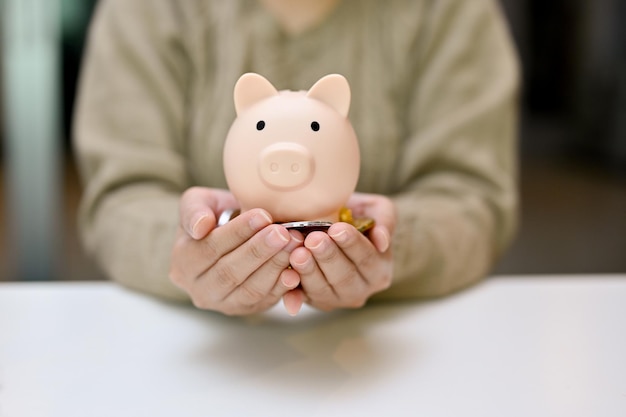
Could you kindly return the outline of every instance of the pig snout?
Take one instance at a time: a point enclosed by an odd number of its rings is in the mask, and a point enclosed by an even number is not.
[[[292,189],[301,187],[307,184],[313,176],[314,170],[314,160],[310,151],[305,147],[296,143],[286,142],[280,142],[269,146],[262,151],[259,156],[259,174],[264,183],[272,188],[279,189]]]

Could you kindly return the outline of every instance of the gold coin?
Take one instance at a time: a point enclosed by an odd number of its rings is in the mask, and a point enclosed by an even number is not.
[[[368,231],[375,226],[375,220],[371,218],[358,218],[353,220],[352,224],[359,232],[364,233]]]
[[[344,207],[340,210],[339,217],[339,221],[342,222],[353,224],[353,218],[351,210],[348,208]]]

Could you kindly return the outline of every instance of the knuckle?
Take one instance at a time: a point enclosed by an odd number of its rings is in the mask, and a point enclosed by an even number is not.
[[[272,270],[281,271],[285,269],[289,266],[289,259],[288,255],[286,256],[280,256],[280,254],[270,258],[267,262]]]
[[[379,268],[378,273],[372,276],[369,282],[370,287],[374,293],[380,292],[385,290],[391,287],[393,279],[393,267],[390,265],[384,268]]]
[[[363,297],[359,298],[353,298],[347,301],[344,305],[345,308],[354,309],[358,309],[363,307],[366,303],[367,299]]]
[[[391,287],[392,281],[392,276],[393,278],[391,271],[386,271],[382,276],[379,282],[380,282],[379,291],[382,291],[387,289]]]
[[[177,234],[172,247],[172,258],[174,259],[179,256],[185,253],[189,246],[191,240],[187,234],[183,231],[182,227],[179,226],[177,230]]]
[[[249,246],[249,253],[252,259],[256,261],[263,261],[266,259],[266,255],[263,249],[263,245],[252,244],[250,245]]]
[[[209,310],[213,308],[212,304],[208,299],[204,297],[200,297],[196,295],[191,295],[191,300],[193,305],[197,308],[203,310]]]
[[[201,243],[202,256],[206,259],[210,261],[214,261],[220,257],[220,251],[217,244],[217,240],[210,238],[204,239]]]
[[[379,260],[378,254],[372,250],[368,250],[355,260],[355,265],[357,265],[359,269],[365,271],[373,269],[376,265]]]
[[[260,209],[252,209],[245,212],[243,216],[239,216],[238,220],[240,221],[239,226],[234,228],[234,234],[235,238],[241,241],[248,240],[252,236],[265,228],[261,227],[255,227],[256,222],[253,219],[261,217],[266,217],[261,214],[263,211]]]
[[[317,309],[324,312],[330,312],[336,309],[337,307],[336,305],[332,305],[328,303],[312,301],[311,305]]]
[[[182,238],[180,238],[175,242],[170,258],[170,263],[168,273],[168,277],[170,281],[180,287],[183,287],[186,282],[186,280],[184,256],[186,252],[184,243]]]
[[[245,284],[240,286],[241,295],[240,299],[243,305],[247,306],[251,306],[255,305],[261,301],[266,295],[265,293],[258,288],[249,284]]]
[[[247,315],[256,312],[256,309],[252,306],[245,305],[238,303],[230,302],[225,304],[220,308],[220,312],[227,316],[233,317]]]
[[[169,274],[168,276],[170,281],[174,284],[179,287],[183,287],[185,283],[184,274],[177,268],[170,268]]]
[[[333,290],[329,285],[325,285],[313,289],[307,290],[305,289],[310,297],[315,300],[321,305],[329,305],[328,302],[332,300],[336,300],[336,295]]]
[[[213,270],[214,278],[216,283],[219,288],[228,290],[236,287],[239,283],[238,277],[236,276],[235,272],[230,264],[224,262],[220,262],[214,266]]]
[[[334,245],[328,245],[329,247],[324,250],[315,257],[322,262],[324,262],[331,263],[336,260],[339,256],[339,252]]]
[[[334,287],[339,288],[349,288],[353,287],[358,277],[357,271],[353,268],[349,268],[349,270],[342,274],[333,284]]]
[[[240,227],[233,227],[230,229],[232,233],[231,237],[233,241],[239,242],[243,242],[248,240],[253,235],[254,231],[249,227],[245,227],[238,226]]]
[[[223,306],[220,310],[221,313],[227,316],[233,317],[234,316],[238,316],[243,314],[240,308],[235,308],[235,306],[231,304],[230,304]]]

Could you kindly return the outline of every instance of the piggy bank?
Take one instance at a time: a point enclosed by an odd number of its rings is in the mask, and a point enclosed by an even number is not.
[[[270,82],[260,75],[248,72],[238,80],[234,89],[234,102],[237,116],[230,129],[226,139],[223,156],[225,177],[230,190],[238,201],[242,212],[254,208],[263,208],[271,214],[275,222],[313,221],[338,222],[340,212],[355,189],[359,174],[360,156],[357,138],[348,117],[351,96],[349,84],[343,76],[336,74],[327,75],[319,80],[307,91],[278,91]]]

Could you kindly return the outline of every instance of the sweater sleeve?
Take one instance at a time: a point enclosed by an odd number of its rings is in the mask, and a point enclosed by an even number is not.
[[[400,192],[392,196],[398,211],[398,225],[394,239],[394,283],[390,289],[378,295],[378,299],[442,296],[463,288],[485,277],[494,262],[507,246],[516,228],[517,195],[516,182],[516,138],[518,63],[500,12],[492,0],[462,1],[431,1],[422,33],[413,48],[414,66],[411,70],[411,92],[406,111],[409,133],[397,167],[397,175]]]
[[[190,186],[184,158],[186,94],[189,64],[183,45],[180,10],[176,10],[176,2],[150,1],[102,0],[99,5],[91,27],[87,51],[82,70],[74,128],[75,153],[85,187],[79,214],[79,230],[87,251],[109,277],[127,286],[160,296],[181,300],[185,295],[168,281],[169,259],[178,220],[178,199],[183,190]]]

